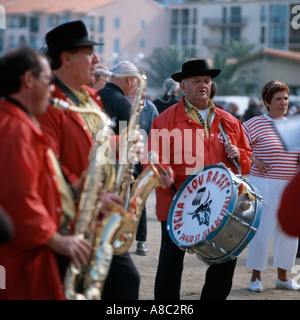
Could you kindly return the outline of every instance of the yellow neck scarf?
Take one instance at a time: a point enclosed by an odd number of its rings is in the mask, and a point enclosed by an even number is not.
[[[184,97],[185,110],[190,117],[203,126],[206,134],[207,139],[209,139],[210,127],[211,119],[214,112],[215,107],[211,100],[209,100],[209,110],[206,118],[205,123],[204,123],[203,119],[198,111],[198,109],[194,106],[185,98]]]

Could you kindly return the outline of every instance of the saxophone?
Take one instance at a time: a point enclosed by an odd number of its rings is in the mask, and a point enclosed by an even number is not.
[[[143,103],[146,86],[145,80],[141,75],[133,74],[115,75],[107,71],[103,72],[118,77],[136,77],[140,83],[139,92],[135,97],[127,130],[120,138],[119,162],[116,174],[110,174],[109,183],[105,183],[105,189],[121,196],[126,204],[124,207],[116,204],[109,204],[105,217],[99,222],[96,218],[101,207],[101,203],[98,197],[98,188],[95,186],[101,177],[102,167],[98,165],[95,153],[92,159],[85,184],[84,190],[80,202],[80,214],[75,226],[75,234],[81,237],[85,237],[89,232],[89,239],[92,244],[92,249],[88,265],[79,270],[71,263],[67,271],[65,281],[65,292],[67,299],[80,299],[97,300],[101,299],[102,290],[109,271],[113,255],[116,254],[121,254],[127,251],[131,245],[137,230],[142,210],[146,200],[151,191],[155,188],[163,185],[159,170],[164,174],[167,174],[158,162],[156,154],[151,152],[148,156],[150,164],[147,169],[143,172],[133,184],[130,193],[129,199],[127,199],[133,176],[133,167],[132,163],[128,161],[128,152],[136,141],[138,134],[139,125],[138,124],[140,115],[143,109]],[[55,100],[56,104],[60,103],[60,107],[66,108],[76,112],[87,112],[98,113],[98,110],[92,109],[83,109],[68,105],[63,101]],[[106,123],[104,118],[102,123]]]
[[[139,119],[143,108],[146,89],[146,77],[141,75],[134,74],[130,75],[126,75],[113,75],[117,77],[136,77],[139,82],[139,87],[131,108],[131,114],[126,133],[120,136],[119,151],[119,162],[116,174],[116,178],[111,191],[121,196],[125,203],[124,207],[114,204],[109,205],[107,213],[98,231],[99,246],[109,246],[113,249],[113,253],[117,255],[125,253],[131,245],[135,237],[143,208],[147,198],[151,191],[159,186],[164,186],[159,173],[167,174],[163,167],[158,162],[157,155],[153,152],[148,155],[150,165],[139,176],[137,180],[133,182],[133,166],[132,161],[129,161],[129,152],[133,146],[139,134]],[[133,160],[137,162],[135,157]]]
[[[99,196],[99,183],[103,184],[102,189],[107,190],[111,188],[115,179],[115,167],[108,162],[103,165],[97,161],[97,150],[94,145],[91,149],[89,166],[82,193],[80,198],[78,215],[75,221],[73,234],[83,239],[89,240],[92,245],[92,252],[94,251],[95,233],[100,223],[98,217],[99,211],[101,207],[101,202]],[[83,284],[89,270],[88,266],[84,266],[79,269],[71,262],[67,269],[64,283],[66,299],[71,300],[95,299],[99,298],[101,293],[92,288],[85,288]],[[55,98],[50,101],[53,106],[57,108],[61,108],[80,113],[92,113],[100,118],[101,124],[97,136],[97,141],[104,141],[105,137],[109,137],[113,123],[106,114],[99,109],[91,108],[81,108],[77,107],[57,98]],[[106,279],[108,272],[112,255],[106,250],[106,259],[102,259],[102,265],[97,266],[97,276]],[[91,254],[90,258],[91,264],[94,259]],[[108,149],[107,156],[110,156]]]

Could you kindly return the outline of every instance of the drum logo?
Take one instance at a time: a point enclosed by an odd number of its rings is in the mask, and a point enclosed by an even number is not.
[[[232,191],[232,183],[231,178],[226,169],[216,167],[205,170],[197,176],[190,177],[190,179],[185,187],[178,196],[177,200],[173,204],[173,216],[170,215],[170,229],[175,240],[181,245],[191,246],[199,242],[218,229],[222,222],[231,201]]]
[[[203,187],[198,190],[196,195],[192,203],[193,206],[199,206],[192,212],[187,212],[187,214],[192,216],[192,219],[197,218],[198,221],[200,226],[204,224],[208,226],[210,221],[211,210],[210,206],[212,202],[212,200],[210,200],[210,191],[208,191],[208,195],[206,200],[204,201],[206,202],[201,203],[201,200],[205,192],[206,188],[207,187]]]

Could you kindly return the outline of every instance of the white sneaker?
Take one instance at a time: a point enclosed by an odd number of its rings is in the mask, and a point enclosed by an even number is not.
[[[290,279],[287,281],[281,281],[278,277],[275,283],[276,288],[279,289],[294,290],[300,290],[300,287],[294,280]]]
[[[263,291],[263,287],[261,281],[256,278],[256,280],[252,282],[250,280],[250,291],[255,292],[261,292]]]

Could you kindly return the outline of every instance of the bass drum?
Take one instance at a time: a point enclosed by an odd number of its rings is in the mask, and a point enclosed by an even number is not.
[[[172,240],[178,247],[191,253],[196,253],[198,258],[208,264],[222,263],[236,258],[248,244],[256,233],[259,223],[262,207],[262,198],[255,187],[249,183],[247,179],[241,176],[236,175],[222,163],[208,166],[196,170],[193,175],[189,176],[178,191],[173,200],[168,216],[167,229]]]

